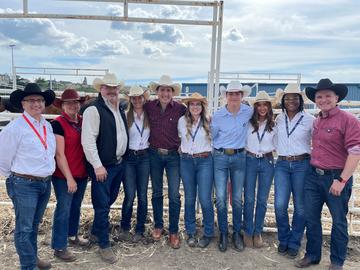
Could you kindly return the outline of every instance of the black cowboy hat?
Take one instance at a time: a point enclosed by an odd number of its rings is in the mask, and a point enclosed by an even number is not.
[[[315,88],[310,87],[306,87],[305,90],[306,95],[311,101],[315,102],[315,95],[317,91],[324,90],[330,90],[334,91],[337,96],[339,96],[338,102],[339,102],[345,98],[348,92],[348,87],[344,84],[334,84],[330,79],[326,78],[325,79],[321,79],[318,83]]]
[[[26,96],[33,95],[39,95],[43,97],[45,101],[45,106],[48,106],[52,104],[55,98],[55,94],[54,91],[50,90],[42,91],[38,84],[34,83],[28,83],[24,89],[25,90],[17,90],[12,92],[10,96],[10,101],[12,105],[18,108],[22,108],[22,106],[21,102]]]

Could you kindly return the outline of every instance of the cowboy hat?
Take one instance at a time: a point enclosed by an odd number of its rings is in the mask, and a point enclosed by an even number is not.
[[[155,92],[156,92],[158,87],[161,86],[168,86],[173,88],[174,92],[174,96],[178,96],[180,94],[181,90],[181,84],[177,83],[174,83],[169,75],[162,75],[160,78],[159,82],[150,82],[149,87],[150,91]]]
[[[304,99],[306,98],[305,93],[302,91],[301,90],[299,84],[295,83],[290,83],[285,87],[284,91],[279,94],[280,103],[282,99],[286,94],[299,94]]]
[[[204,104],[207,104],[207,100],[206,97],[202,96],[200,93],[196,92],[192,93],[191,95],[184,98],[182,100],[183,103],[188,103],[192,101],[199,101]]]
[[[119,87],[119,90],[122,90],[125,86],[124,81],[121,80],[119,81],[114,73],[106,73],[102,79],[98,78],[95,78],[93,82],[93,87],[98,91],[100,91],[101,86],[104,85],[112,87]]]
[[[130,99],[130,97],[140,96],[144,96],[144,99],[147,100],[148,100],[150,94],[148,90],[145,90],[141,87],[137,85],[135,85],[130,87],[129,92],[127,95]]]
[[[243,93],[243,97],[246,97],[250,95],[251,91],[251,87],[247,85],[243,85],[239,82],[241,81],[230,81],[226,88],[223,86],[220,87],[220,91],[222,95],[226,95],[226,92],[241,92]]]
[[[35,83],[29,83],[25,86],[24,90],[17,90],[13,91],[10,95],[10,102],[13,106],[18,108],[21,109],[22,107],[21,101],[27,96],[34,95],[39,95],[43,97],[45,101],[45,106],[48,106],[52,104],[55,98],[55,94],[54,91],[50,90],[42,91],[39,85]]]
[[[334,84],[330,79],[326,78],[325,79],[321,79],[317,84],[315,88],[310,87],[306,87],[305,90],[306,95],[311,101],[315,102],[315,93],[321,90],[330,90],[334,91],[337,96],[339,96],[338,101],[339,102],[345,98],[348,92],[348,87],[344,84]]]
[[[265,91],[259,91],[255,97],[254,99],[248,101],[254,106],[256,103],[263,102],[268,102],[272,105],[273,104],[275,99],[270,97],[268,93]]]
[[[85,99],[84,97],[80,97],[78,93],[75,89],[71,88],[68,88],[64,90],[61,96],[61,98],[55,98],[53,105],[59,108],[61,108],[63,102],[66,101],[79,101],[81,104]]]

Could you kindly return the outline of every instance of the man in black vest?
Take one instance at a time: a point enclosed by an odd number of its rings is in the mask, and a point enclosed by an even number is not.
[[[117,80],[115,74],[107,73],[102,79],[96,78],[93,83],[94,88],[100,92],[98,97],[84,112],[83,117],[82,136],[81,140],[89,167],[89,174],[92,179],[91,192],[94,211],[94,219],[92,229],[92,234],[97,238],[100,256],[105,262],[112,263],[116,262],[117,258],[110,246],[109,233],[109,215],[110,207],[114,202],[118,195],[120,186],[124,173],[124,166],[122,157],[126,152],[128,148],[128,133],[125,116],[124,112],[119,103],[119,93],[120,89],[124,88],[124,83]]]

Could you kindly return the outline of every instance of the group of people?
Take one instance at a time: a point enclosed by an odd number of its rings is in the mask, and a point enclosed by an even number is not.
[[[264,91],[260,91],[249,106],[242,101],[250,94],[252,88],[237,81],[232,81],[220,90],[226,104],[209,117],[206,98],[196,92],[178,102],[173,99],[181,93],[181,85],[173,82],[169,76],[163,75],[158,82],[151,82],[148,89],[132,85],[128,94],[128,107],[125,112],[119,101],[119,93],[125,86],[114,74],[108,73],[102,78],[95,79],[93,85],[100,95],[79,116],[83,100],[74,89],[66,89],[58,99],[52,90],[42,91],[36,83],[29,83],[24,90],[14,91],[9,98],[12,104],[24,110],[22,116],[9,123],[0,133],[0,175],[6,176],[7,193],[13,202],[16,218],[14,238],[22,269],[49,269],[51,264],[40,259],[37,253],[37,237],[38,227],[49,199],[52,182],[57,202],[54,214],[51,246],[56,257],[65,261],[74,261],[77,257],[67,248],[68,244],[86,246],[92,241],[98,243],[100,256],[105,262],[114,263],[118,260],[109,240],[109,218],[110,208],[117,198],[122,181],[125,195],[123,202],[119,239],[137,242],[143,241],[148,210],[148,184],[151,179],[154,228],[151,237],[158,242],[164,233],[163,207],[164,170],[168,184],[169,244],[174,249],[180,248],[179,221],[181,205],[179,189],[181,179],[184,187],[186,243],[191,247],[207,248],[214,236],[214,190],[219,233],[218,248],[224,253],[228,246],[228,208],[229,196],[232,209],[232,247],[241,252],[245,246],[259,248],[264,245],[262,234],[270,189],[274,178],[275,190],[275,211],[279,242],[278,252],[294,259],[298,254],[305,228],[307,236],[306,252],[303,258],[295,262],[296,267],[306,267],[320,262],[322,241],[321,216],[323,204],[327,204],[333,219],[331,239],[331,269],[342,269],[345,260],[348,238],[346,218],[352,185],[352,176],[360,159],[360,122],[352,115],[340,109],[336,104],[347,95],[347,87],[342,84],[334,84],[328,79],[321,79],[315,88],[308,87],[303,92],[296,83],[287,85],[281,97],[282,112],[274,119],[272,107],[273,99]],[[78,235],[80,211],[89,176],[91,180],[91,198],[94,210],[94,217],[90,240]],[[45,107],[52,104],[63,109],[61,115],[49,124],[41,114]],[[305,97],[316,103],[321,112],[316,119],[304,110]],[[196,223],[196,201],[198,197],[202,212],[203,234],[198,238]],[[137,206],[135,234],[130,234],[133,205],[137,196]],[[292,195],[294,208],[291,225],[288,216],[289,200]],[[150,91],[157,95],[156,100],[149,100]],[[274,162],[274,152],[278,158]]]

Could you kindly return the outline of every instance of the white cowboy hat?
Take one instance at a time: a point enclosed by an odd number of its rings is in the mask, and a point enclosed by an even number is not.
[[[289,83],[285,88],[283,92],[279,94],[280,103],[285,94],[298,94],[302,96],[305,101],[305,99],[306,97],[304,92],[302,90],[301,92],[300,86],[296,83]]]
[[[107,86],[114,87],[118,86],[120,91],[121,90],[125,87],[124,81],[121,80],[119,81],[114,73],[106,73],[104,77],[102,79],[98,78],[95,78],[93,82],[93,87],[98,91],[100,91],[101,85],[105,85]]]
[[[239,82],[241,81],[230,81],[226,88],[223,86],[220,87],[220,90],[221,94],[225,96],[226,94],[226,92],[241,92],[243,93],[243,97],[246,97],[250,95],[251,91],[251,87],[247,85],[243,85]]]
[[[127,95],[128,97],[143,96],[144,96],[145,100],[147,100],[149,98],[150,94],[148,90],[145,90],[141,87],[137,85],[134,85],[130,87],[129,92]]]
[[[259,102],[270,102],[272,106],[274,102],[274,98],[270,97],[268,93],[265,91],[259,91],[253,100],[250,100],[250,102],[253,106],[254,105]]]
[[[159,82],[150,82],[149,87],[150,91],[156,92],[158,86],[168,86],[173,88],[174,90],[174,96],[178,96],[180,94],[181,90],[181,84],[177,83],[174,83],[169,75],[162,75],[160,78]]]

